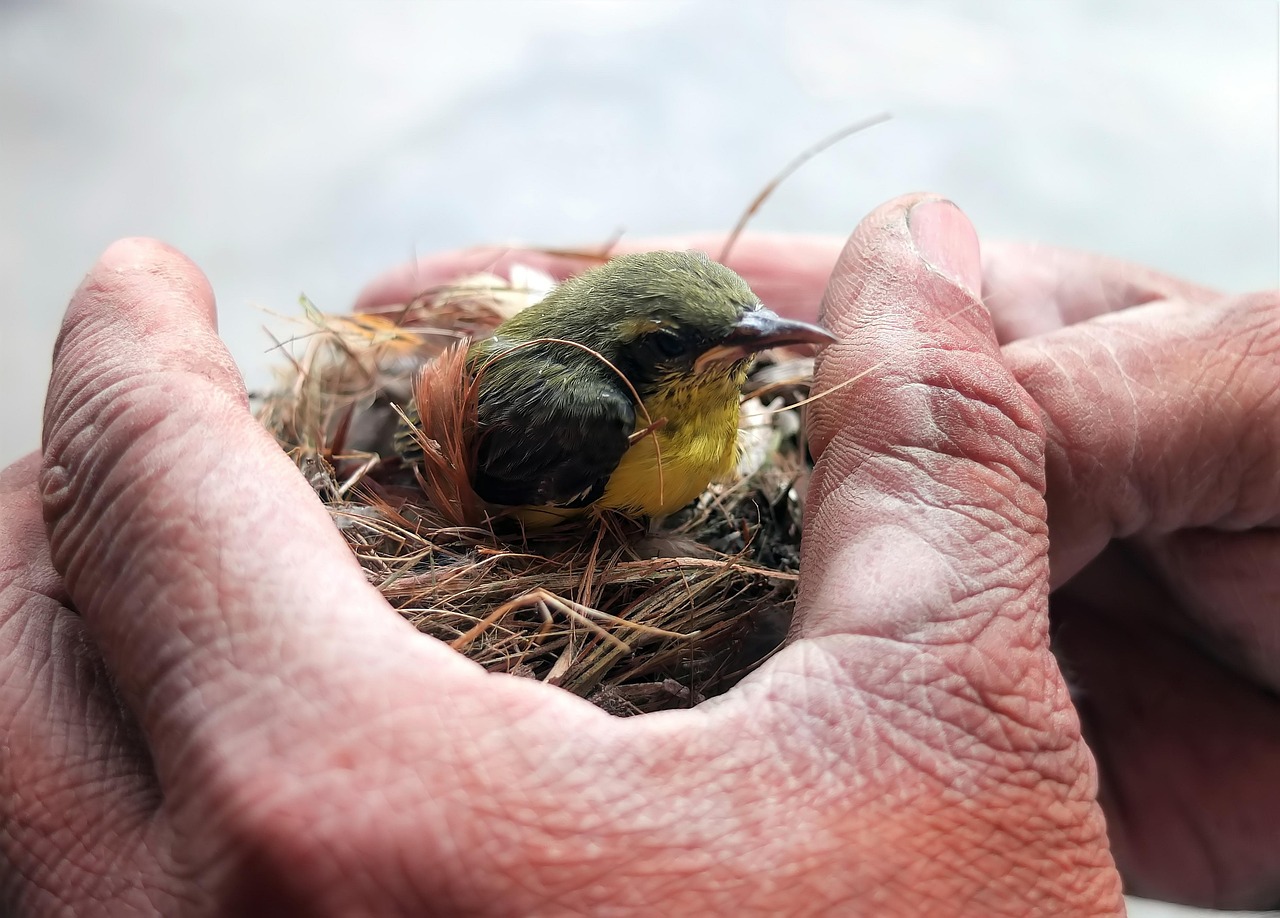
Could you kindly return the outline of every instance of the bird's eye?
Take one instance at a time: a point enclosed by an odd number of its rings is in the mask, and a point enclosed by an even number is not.
[[[666,330],[656,333],[653,337],[653,346],[663,357],[674,358],[684,355],[687,351],[687,345],[683,338],[674,331]]]

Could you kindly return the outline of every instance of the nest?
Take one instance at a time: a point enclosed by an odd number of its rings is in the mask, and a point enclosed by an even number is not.
[[[744,391],[741,462],[732,481],[713,483],[694,504],[656,526],[600,510],[543,531],[525,530],[485,508],[468,485],[465,341],[483,336],[550,286],[550,279],[518,268],[510,281],[483,274],[424,294],[409,304],[356,315],[327,315],[304,300],[305,328],[281,350],[291,355],[274,390],[259,399],[258,417],[305,474],[376,588],[409,622],[487,668],[556,684],[619,716],[690,706],[727,690],[779,647],[790,624],[799,564],[800,519],[808,469],[795,404],[807,397],[812,361],[775,354],[763,357]],[[421,417],[410,410],[416,390]]]

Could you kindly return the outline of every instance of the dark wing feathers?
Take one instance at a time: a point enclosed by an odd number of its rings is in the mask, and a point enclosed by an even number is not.
[[[512,506],[581,506],[600,498],[608,479],[628,448],[635,423],[635,409],[630,399],[608,369],[590,362],[570,366],[552,360],[539,360],[537,373],[530,373],[527,362],[517,373],[518,362],[498,360],[491,364],[481,382],[478,405],[479,435],[475,491],[488,502]]]

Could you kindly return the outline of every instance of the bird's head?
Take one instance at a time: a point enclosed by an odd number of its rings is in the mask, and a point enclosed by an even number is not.
[[[731,270],[696,252],[651,252],[620,256],[566,281],[539,303],[511,319],[497,333],[507,341],[545,337],[572,340],[602,354],[623,373],[643,398],[672,378],[731,379],[740,386],[753,355],[767,348],[797,344],[827,344],[836,340],[832,334],[814,325],[784,318],[764,306],[743,279]]]

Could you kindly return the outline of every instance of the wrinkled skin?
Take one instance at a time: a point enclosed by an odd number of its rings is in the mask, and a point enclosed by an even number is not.
[[[1276,295],[1229,298],[1123,264],[1050,250],[989,247],[981,264],[974,230],[952,205],[918,197],[890,202],[864,221],[846,247],[820,239],[744,239],[731,262],[772,306],[810,316],[821,297],[823,321],[843,338],[820,359],[819,388],[866,374],[810,409],[815,454],[796,631],[787,648],[731,693],[696,709],[619,721],[550,686],[487,674],[401,621],[369,585],[304,480],[247,413],[243,385],[215,333],[212,293],[194,265],[159,244],[133,240],[111,247],[73,298],[56,351],[43,450],[0,475],[0,842],[3,906],[19,914],[559,914],[1115,914],[1122,908],[1113,852],[1133,891],[1207,903],[1267,905],[1280,899],[1280,709],[1277,705],[1280,481],[1277,476],[1280,315]],[[492,250],[435,257],[372,285],[360,304],[367,309],[500,260]],[[1051,578],[1055,616],[1103,784],[1047,642]],[[507,254],[566,274],[579,263]]]

